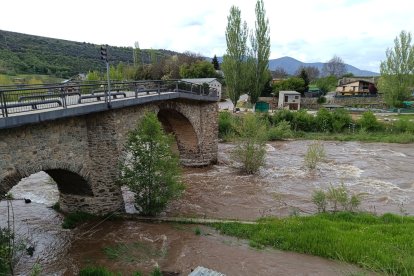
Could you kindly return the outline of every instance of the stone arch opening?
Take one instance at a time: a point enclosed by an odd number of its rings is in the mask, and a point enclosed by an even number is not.
[[[85,196],[89,197],[94,195],[91,186],[85,178],[79,174],[71,171],[67,169],[43,169],[42,168],[35,170],[31,169],[25,170],[26,169],[18,170],[20,169],[9,170],[4,177],[0,181],[0,194],[3,195],[7,193],[23,179],[36,173],[43,171],[46,173],[56,182],[59,193],[64,196]]]
[[[162,124],[166,132],[174,135],[176,141],[176,145],[175,149],[179,154],[181,163],[186,166],[192,166],[196,157],[200,150],[198,143],[198,138],[193,126],[191,123],[184,115],[177,111],[172,109],[160,109],[157,115],[159,120]]]

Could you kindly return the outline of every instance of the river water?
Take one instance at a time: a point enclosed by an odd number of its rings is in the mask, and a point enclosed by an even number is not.
[[[33,202],[27,205],[21,200],[13,201],[17,236],[36,248],[33,257],[22,255],[17,266],[17,272],[26,276],[34,264],[39,262],[43,275],[74,275],[83,267],[89,265],[102,265],[128,276],[138,270],[148,273],[156,264],[166,271],[187,275],[191,270],[200,265],[231,275],[348,275],[357,269],[351,266],[312,256],[268,249],[259,251],[250,248],[246,242],[221,235],[209,227],[168,223],[146,223],[135,221],[94,221],[72,230],[61,229],[62,216],[49,207],[59,199],[56,186],[45,173],[41,172],[24,179],[10,191],[15,198],[30,198]],[[229,158],[233,144],[219,144],[219,164],[206,168],[184,168],[184,181],[187,188],[182,198],[171,203],[163,215],[251,220],[270,215],[286,216],[295,213],[312,213],[316,210],[311,201],[312,191],[342,184],[351,192],[359,194],[363,197],[360,209],[380,214],[386,212],[414,214],[414,174],[411,168],[414,163],[414,149],[412,145],[348,142],[321,142],[326,150],[326,159],[313,171],[308,171],[302,162],[310,141],[271,142],[267,146],[266,166],[255,176],[240,175],[237,169],[238,164]],[[134,212],[131,194],[125,190],[124,195],[127,212]],[[0,202],[0,215],[2,227],[5,223],[6,202]],[[201,235],[195,235],[195,227],[201,228]]]

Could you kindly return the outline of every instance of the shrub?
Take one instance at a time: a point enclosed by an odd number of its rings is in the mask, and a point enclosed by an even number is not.
[[[268,128],[268,140],[272,141],[279,140],[286,138],[290,138],[294,136],[293,135],[291,128],[290,123],[286,121],[280,121],[276,126]]]
[[[414,133],[414,122],[410,122],[409,120],[405,119],[398,119],[393,125],[393,129],[396,131],[401,133],[405,132]]]
[[[249,113],[243,119],[239,127],[238,132],[240,133],[240,137],[235,148],[232,153],[232,158],[236,161],[241,162],[242,166],[242,169],[245,173],[252,174],[256,173],[264,164],[265,158],[265,142],[267,137],[266,126],[264,122],[256,115]]]
[[[312,198],[312,202],[317,206],[318,212],[325,212],[326,210],[327,204],[326,195],[324,191],[322,190],[315,190],[313,193]]]
[[[294,114],[294,113],[289,110],[286,110],[285,109],[275,112],[273,116],[272,117],[272,123],[273,125],[277,125],[279,122],[283,121],[292,122]]]
[[[342,182],[339,187],[335,187],[331,184],[326,192],[321,190],[314,192],[314,196],[317,193],[323,193],[326,197],[327,202],[332,206],[334,212],[338,211],[338,205],[340,205],[343,211],[350,211],[352,212],[356,210],[361,203],[361,199],[360,196],[355,194],[351,195]],[[317,207],[319,212],[319,206],[317,200],[316,202],[313,197],[313,202]]]
[[[233,115],[229,112],[220,112],[219,115],[219,137],[222,138],[223,138],[230,134],[234,133],[234,127],[235,129]]]
[[[342,185],[337,188],[336,188],[331,185],[330,186],[326,194],[327,200],[333,204],[333,211],[336,212],[339,204],[344,208],[342,209],[346,209],[347,204],[348,200],[348,195],[346,190],[344,186]]]
[[[84,212],[73,212],[75,213],[70,213],[66,215],[64,219],[62,224],[62,228],[67,229],[72,229],[79,225],[80,224],[91,219],[95,218],[95,216],[91,214]]]
[[[319,98],[318,96],[317,102],[318,104],[322,104],[326,103],[327,99],[326,101],[326,97],[322,96],[320,96]]]
[[[315,118],[317,130],[323,132],[331,132],[332,130],[332,120],[333,122],[332,114],[327,109],[323,108],[322,108],[318,110],[318,111]]]
[[[368,131],[376,131],[381,129],[381,124],[380,124],[372,111],[366,111],[368,112],[364,112],[358,122],[358,123],[361,127],[362,128]]]
[[[352,119],[349,113],[344,109],[336,109],[332,114],[332,127],[334,132],[340,132],[342,131],[348,126],[352,123]]]
[[[165,133],[162,128],[161,124],[158,120],[156,114],[152,112],[147,112],[134,130],[130,131],[125,148],[128,155],[125,161],[121,166],[121,174],[119,180],[119,184],[128,186],[131,191],[135,193],[135,206],[140,209],[141,215],[155,215],[162,211],[170,200],[179,196],[184,188],[182,184],[179,180],[180,174],[178,157],[172,152],[171,145],[173,142],[173,137]]]
[[[315,117],[307,112],[306,110],[300,110],[297,112],[293,113],[292,122],[293,129],[296,131],[314,131],[315,129]]]
[[[325,150],[323,146],[323,145],[318,142],[316,142],[309,145],[304,160],[306,167],[307,167],[312,170],[316,168],[317,164],[325,158]]]

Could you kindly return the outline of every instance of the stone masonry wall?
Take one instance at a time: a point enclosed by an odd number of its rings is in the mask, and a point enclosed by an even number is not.
[[[183,100],[144,105],[119,109],[72,118],[56,120],[34,125],[29,125],[11,129],[0,129],[0,194],[5,194],[24,177],[40,171],[49,171],[58,185],[60,193],[60,206],[65,211],[83,211],[100,214],[123,211],[123,201],[120,187],[115,184],[119,171],[118,165],[128,131],[134,128],[147,110],[158,112],[161,110],[164,117],[175,116],[180,119],[170,118],[172,130],[176,136],[179,146],[181,162],[185,165],[198,166],[208,165],[217,161],[218,134],[217,118],[218,114],[218,107],[217,103],[188,102]],[[75,179],[78,175],[79,183],[68,183],[68,179]]]

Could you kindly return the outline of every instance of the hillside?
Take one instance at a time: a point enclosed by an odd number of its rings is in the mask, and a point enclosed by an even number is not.
[[[0,30],[0,73],[11,74],[47,74],[65,78],[70,77],[79,73],[91,70],[101,70],[105,68],[105,64],[100,59],[100,45],[83,42],[78,42],[30,35]],[[129,63],[133,63],[132,51],[133,47],[109,47],[109,59],[111,63],[116,65],[120,62]],[[177,54],[174,52],[165,50],[142,50],[142,58],[144,63],[149,63],[150,59],[151,51],[158,57]]]

